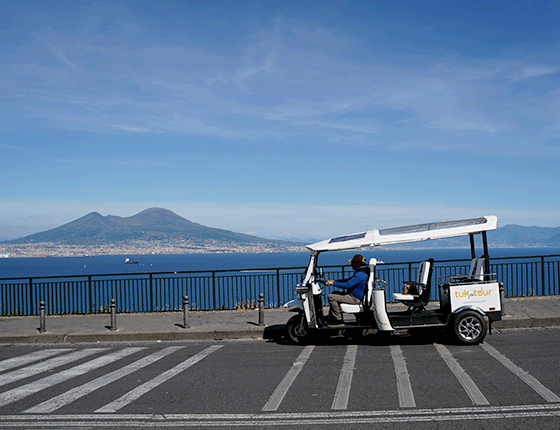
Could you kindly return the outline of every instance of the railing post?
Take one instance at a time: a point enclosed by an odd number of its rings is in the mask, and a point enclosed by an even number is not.
[[[32,315],[35,306],[34,302],[33,291],[33,279],[29,277],[29,281],[28,300],[28,304],[29,308],[26,312],[30,315]]]
[[[46,331],[46,323],[45,319],[46,315],[46,311],[45,302],[41,300],[39,309],[40,317],[40,322],[39,333],[45,333]]]
[[[281,297],[280,298],[281,293],[280,278],[280,269],[276,269],[276,275],[277,287],[278,303],[278,307],[282,306]]]
[[[545,295],[545,266],[544,256],[542,256],[540,257],[541,261],[541,295]]]
[[[155,311],[154,301],[153,282],[153,275],[151,272],[149,275],[149,284],[150,304],[150,311]]]
[[[213,305],[213,309],[216,310],[216,304],[217,306],[216,299],[216,290],[215,275],[215,271],[212,271],[212,287]]]
[[[117,331],[116,318],[116,302],[114,298],[112,299],[111,300],[110,308],[111,316],[110,327],[110,331]]]
[[[89,306],[89,310],[86,310],[86,312],[92,313],[96,313],[94,311],[95,308],[93,296],[92,276],[88,275],[88,294]]]
[[[259,293],[258,305],[259,313],[259,321],[258,325],[260,326],[264,326],[265,325],[264,318],[264,295],[263,293]]]
[[[189,302],[188,295],[183,296],[183,328],[190,328],[189,321]]]

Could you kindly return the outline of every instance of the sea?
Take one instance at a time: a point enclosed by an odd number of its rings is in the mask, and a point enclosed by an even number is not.
[[[305,268],[309,260],[309,252],[284,252],[282,253],[232,253],[164,255],[160,254],[89,256],[76,257],[0,258],[0,278],[28,278],[58,276],[76,276],[91,275],[192,271],[269,269],[274,268]],[[438,261],[470,259],[470,249],[389,249],[377,248],[373,250],[361,251],[327,252],[319,255],[319,265],[324,266],[349,264],[347,262],[356,252],[360,252],[367,260],[374,257],[386,263],[418,262],[431,257]],[[489,253],[491,259],[551,255],[560,255],[560,248],[492,248]],[[126,263],[126,259],[138,262],[134,264]],[[477,250],[477,255],[482,254],[482,250]]]

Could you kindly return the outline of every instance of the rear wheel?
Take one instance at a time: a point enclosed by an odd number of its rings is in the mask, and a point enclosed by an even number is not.
[[[484,317],[479,312],[468,310],[459,313],[454,317],[453,328],[453,332],[458,341],[464,344],[476,344],[482,341],[486,335],[487,329],[487,323]]]
[[[303,314],[297,314],[290,318],[286,324],[286,328],[288,337],[291,342],[302,345],[305,344],[307,339],[309,339],[309,331],[307,323],[304,318]]]

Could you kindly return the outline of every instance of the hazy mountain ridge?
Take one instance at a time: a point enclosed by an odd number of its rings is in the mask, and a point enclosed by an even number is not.
[[[17,239],[4,242],[9,244],[40,243],[50,242],[72,245],[107,244],[142,240],[149,241],[184,240],[201,244],[209,242],[226,242],[234,244],[285,244],[289,242],[284,241],[263,239],[258,237],[210,227],[198,224],[181,217],[169,210],[160,208],[150,208],[130,217],[120,217],[111,215],[103,216],[97,212],[90,213],[85,216],[56,228]]]
[[[70,245],[91,245],[128,243],[140,241],[150,242],[183,241],[202,247],[214,246],[218,244],[222,247],[229,245],[234,246],[260,245],[284,247],[288,244],[296,246],[317,242],[328,237],[328,232],[325,237],[315,240],[311,239],[273,240],[206,226],[188,220],[167,209],[159,208],[150,208],[129,217],[122,217],[111,215],[104,216],[97,212],[93,212],[59,227],[20,238],[1,242],[5,244],[19,244],[52,243]],[[489,245],[493,247],[560,247],[560,227],[528,227],[512,224],[501,227],[494,231],[487,232]],[[419,243],[406,244],[402,247],[429,248],[448,248],[469,246],[464,237],[453,238]]]
[[[512,224],[497,228],[499,229],[487,232],[488,243],[490,247],[509,247],[513,248],[536,247],[560,247],[560,227],[528,227]],[[417,243],[406,244],[401,247],[409,248],[448,248],[469,247],[469,241],[463,237],[457,237],[455,238],[443,239],[435,241],[429,241]],[[477,236],[474,241],[477,245],[481,244],[481,239]]]

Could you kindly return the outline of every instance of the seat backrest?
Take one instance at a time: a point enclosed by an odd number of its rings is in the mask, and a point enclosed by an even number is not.
[[[471,261],[471,265],[469,274],[472,278],[473,279],[482,281],[484,278],[485,261],[485,257],[479,257],[481,258],[476,258]]]
[[[375,267],[377,263],[377,259],[371,258],[369,264],[369,274],[366,286],[366,291],[364,292],[364,296],[362,301],[364,308],[370,309],[372,303],[373,291],[375,284]]]
[[[428,260],[421,262],[418,272],[418,277],[417,281],[419,285],[418,286],[418,292],[420,295],[427,284],[427,283],[431,268],[431,262]]]
[[[431,280],[433,268],[433,264],[434,260],[431,258],[424,261],[420,264],[419,270],[418,277],[419,289],[420,300],[425,301],[429,300],[431,289]]]

